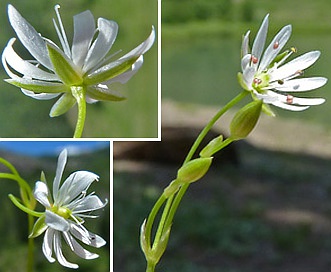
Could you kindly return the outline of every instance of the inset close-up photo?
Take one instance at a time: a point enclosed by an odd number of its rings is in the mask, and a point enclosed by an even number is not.
[[[0,176],[2,217],[7,220],[0,220],[0,229],[3,234],[0,249],[0,271],[25,271],[29,272],[38,271],[67,271],[75,269],[79,271],[92,271],[101,272],[110,271],[112,244],[110,219],[112,200],[110,181],[110,142],[67,142],[47,141],[43,142],[33,141],[0,141]]]
[[[74,2],[60,1],[23,1],[14,0],[9,3],[1,0],[0,5],[2,31],[0,37],[0,45],[2,49],[2,66],[0,87],[2,91],[0,103],[0,119],[1,127],[0,137],[13,138],[66,138],[70,137],[107,138],[158,138],[158,100],[159,96],[157,80],[158,58],[157,31],[157,1],[140,0],[136,1],[87,1],[79,0]]]

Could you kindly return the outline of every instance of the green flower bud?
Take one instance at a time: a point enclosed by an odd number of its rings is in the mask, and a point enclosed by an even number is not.
[[[219,151],[223,144],[223,136],[221,135],[215,138],[206,145],[201,151],[199,155],[201,156],[199,157],[205,158],[210,157],[214,154]]]
[[[194,182],[198,180],[204,176],[208,170],[212,162],[212,157],[207,157],[209,158],[199,158],[192,160],[185,164],[178,170],[177,175],[177,179],[181,184]]]
[[[256,100],[246,105],[237,112],[232,121],[230,125],[231,136],[230,137],[234,140],[238,140],[247,137],[249,133],[253,130],[259,118],[262,108],[263,102],[260,100]]]

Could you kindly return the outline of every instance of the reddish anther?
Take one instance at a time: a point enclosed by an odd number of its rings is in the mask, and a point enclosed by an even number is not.
[[[293,102],[294,97],[291,95],[287,95],[286,100],[286,101],[288,104],[292,104]]]

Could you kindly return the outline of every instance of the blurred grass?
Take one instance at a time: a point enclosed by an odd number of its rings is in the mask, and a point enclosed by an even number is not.
[[[157,1],[150,1],[146,0],[132,1],[128,0],[122,1],[91,0],[57,1],[46,1],[42,0],[28,1],[14,0],[9,2],[15,6],[26,19],[41,33],[59,44],[54,27],[51,21],[55,16],[53,8],[55,4],[61,4],[61,14],[66,30],[69,42],[72,38],[72,16],[89,8],[96,19],[102,17],[116,21],[119,25],[119,33],[111,52],[121,49],[123,54],[137,46],[147,38],[153,25],[157,28]],[[157,42],[145,56],[144,64],[140,70],[127,84],[113,87],[121,92],[128,98],[123,102],[102,102],[87,106],[87,116],[84,137],[157,137],[157,48]],[[0,137],[72,137],[76,119],[76,107],[63,116],[52,118],[48,116],[50,109],[56,100],[46,101],[37,101],[22,94],[19,89],[9,85],[1,80],[0,85],[2,96],[0,103]],[[8,40],[15,35],[9,24],[6,13],[8,1],[0,0],[0,22],[3,26],[0,37],[0,47],[4,48]],[[26,51],[19,46],[19,41],[15,47],[21,55],[27,57]],[[7,78],[5,72],[1,69],[0,78]]]
[[[8,272],[25,271],[27,248],[27,215],[15,207],[8,198],[9,193],[19,196],[18,187],[14,182],[2,179],[0,182],[1,189],[0,194],[0,204],[2,208],[2,218],[0,221],[0,233],[2,233],[2,238],[0,248],[0,271]],[[79,271],[89,271],[104,272],[109,271],[110,257],[110,235],[109,231],[110,221],[110,205],[108,204],[104,209],[98,212],[99,218],[97,219],[86,220],[86,228],[93,232],[98,234],[108,242],[104,247],[97,249],[91,247],[85,246],[87,250],[90,250],[100,255],[99,259],[91,260],[83,260],[68,250],[67,245],[63,243],[64,253],[67,259],[72,262],[79,264]],[[109,168],[110,162],[109,149],[105,149],[93,153],[82,155],[76,157],[72,156],[68,157],[68,162],[63,176],[63,180],[71,173],[78,170],[85,170],[97,173],[100,177],[99,182],[93,183],[89,191],[95,191],[98,196],[102,199],[110,199],[110,172]],[[22,177],[33,187],[34,182],[40,178],[40,172],[44,171],[48,182],[52,184],[55,174],[57,158],[50,157],[38,158],[23,157],[10,155],[11,160],[9,160],[17,169]],[[72,271],[63,267],[57,263],[51,264],[47,261],[43,254],[41,249],[43,236],[35,238],[35,257],[36,271],[47,271],[51,272],[66,271]],[[42,211],[42,206],[38,204],[37,210]],[[2,157],[6,159],[6,155],[2,153]],[[25,167],[24,161],[28,161]],[[1,165],[1,172],[3,170]]]

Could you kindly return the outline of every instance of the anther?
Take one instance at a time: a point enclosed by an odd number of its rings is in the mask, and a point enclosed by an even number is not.
[[[294,103],[293,102],[294,97],[291,95],[287,95],[286,99],[286,103],[290,104]]]
[[[262,80],[258,78],[254,78],[253,81],[254,84],[258,85],[262,83]]]
[[[252,55],[251,58],[251,60],[253,64],[257,64],[258,60],[258,58]]]
[[[280,42],[276,41],[273,46],[273,49],[277,49],[279,47],[279,43]]]
[[[297,48],[293,47],[291,47],[291,50],[293,53],[297,53]]]
[[[284,84],[284,80],[278,80],[278,82],[277,80],[278,84],[283,85]]]

